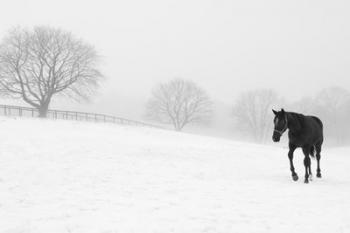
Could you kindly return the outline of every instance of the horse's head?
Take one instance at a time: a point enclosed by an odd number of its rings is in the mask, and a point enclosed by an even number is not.
[[[278,111],[272,110],[275,115],[274,122],[274,129],[272,138],[274,142],[279,142],[280,140],[280,138],[287,129],[288,128],[288,124],[287,113],[283,110],[285,109],[281,109],[281,111]]]

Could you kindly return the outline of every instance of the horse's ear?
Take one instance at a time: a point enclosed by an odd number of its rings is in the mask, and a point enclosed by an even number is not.
[[[276,116],[277,114],[277,110],[276,112],[273,108],[272,111]]]
[[[281,111],[283,115],[285,112],[285,111],[282,107]]]

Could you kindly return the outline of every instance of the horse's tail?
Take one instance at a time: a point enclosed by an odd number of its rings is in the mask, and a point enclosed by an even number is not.
[[[315,158],[315,146],[313,145],[310,150],[310,154],[312,158]]]

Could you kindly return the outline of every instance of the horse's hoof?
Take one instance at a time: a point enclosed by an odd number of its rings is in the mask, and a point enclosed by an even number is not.
[[[306,184],[309,183],[308,179],[305,179],[304,183]]]
[[[313,181],[313,176],[311,175],[309,175],[309,179],[308,177],[309,181]]]
[[[298,179],[298,175],[296,174],[294,175],[292,175],[292,177],[293,181],[297,181]]]
[[[322,178],[321,173],[318,173],[317,176],[317,178]]]

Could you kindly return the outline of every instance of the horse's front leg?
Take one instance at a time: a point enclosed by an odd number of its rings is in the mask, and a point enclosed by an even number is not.
[[[298,176],[296,172],[295,173],[295,169],[293,163],[293,156],[294,152],[297,147],[295,145],[291,144],[289,144],[289,149],[288,156],[290,163],[290,172],[291,170],[293,180],[296,181],[298,180]]]
[[[309,155],[310,153],[310,147],[303,147],[303,151],[305,158],[304,158],[305,174],[305,181],[303,182],[308,183],[309,181],[309,172],[311,165],[311,160]]]

